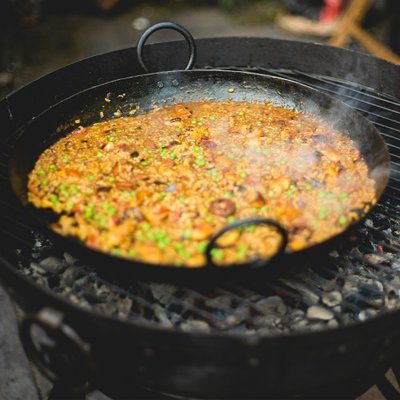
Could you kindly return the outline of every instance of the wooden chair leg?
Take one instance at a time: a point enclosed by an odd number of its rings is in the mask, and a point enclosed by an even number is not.
[[[371,4],[371,0],[352,0],[345,11],[340,21],[335,33],[329,41],[329,44],[340,47],[344,46],[347,42],[351,29],[354,24],[362,21]]]
[[[370,34],[364,30],[358,25],[354,24],[351,28],[350,34],[352,38],[359,42],[360,44],[372,54],[388,61],[396,64],[400,64],[400,56],[397,55]]]
[[[367,51],[376,56],[394,63],[400,64],[400,56],[398,56],[387,47],[363,29],[362,30],[361,24],[371,4],[371,0],[352,0],[344,13],[334,34],[331,38],[328,43],[334,46],[341,47],[345,46],[350,38],[354,39],[362,45]]]

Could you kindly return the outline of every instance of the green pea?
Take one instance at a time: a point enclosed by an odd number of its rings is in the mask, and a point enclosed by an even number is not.
[[[103,207],[108,215],[110,216],[114,216],[116,213],[116,208],[114,206],[108,205],[104,205]]]
[[[327,206],[324,206],[320,207],[320,208],[318,212],[318,218],[321,219],[321,220],[326,218],[328,214],[329,210]]]
[[[85,214],[85,218],[89,219],[93,218],[94,214],[94,205],[90,203],[86,206],[84,216]]]
[[[344,192],[342,192],[341,194],[340,192],[339,198],[341,201],[345,201],[349,198],[349,194]]]
[[[179,251],[184,249],[185,248],[185,244],[182,242],[176,242],[174,246],[176,251]]]
[[[43,177],[47,174],[46,173],[45,171],[41,169],[41,171],[40,169],[37,173],[38,176]]]
[[[237,247],[236,252],[236,258],[240,261],[244,261],[246,258],[246,254],[248,250],[248,249],[247,245],[243,244],[241,244]]]
[[[208,243],[207,241],[203,241],[199,243],[198,243],[197,247],[197,251],[200,253],[204,254],[206,250]]]
[[[72,184],[71,187],[71,192],[74,194],[78,194],[79,192],[79,191],[78,187],[74,184]]]
[[[222,249],[217,248],[213,248],[212,250],[211,248],[211,255],[214,260],[218,262],[218,261],[222,261],[222,260],[224,257],[224,250]]]
[[[190,254],[187,251],[185,247],[184,243],[179,242],[174,245],[176,251],[182,258],[186,260],[186,259],[190,258]]]
[[[142,242],[145,238],[142,232],[140,231],[138,231],[136,235],[136,237],[137,241]]]
[[[59,202],[59,198],[56,194],[52,194],[50,197],[50,201],[51,201],[53,205],[57,205]]]
[[[196,159],[195,162],[195,164],[201,167],[203,167],[207,165],[207,162],[203,159]]]
[[[225,192],[224,194],[224,198],[229,199],[233,198],[233,193],[231,192]]]
[[[151,229],[151,225],[147,222],[143,222],[142,225],[142,229],[145,231],[147,231]]]
[[[182,232],[182,237],[185,239],[189,239],[192,234],[193,229],[190,227],[186,229]]]
[[[135,249],[130,249],[128,252],[128,256],[132,257],[136,257],[138,255],[138,251]]]
[[[245,227],[246,232],[252,233],[256,231],[256,226],[252,225]]]

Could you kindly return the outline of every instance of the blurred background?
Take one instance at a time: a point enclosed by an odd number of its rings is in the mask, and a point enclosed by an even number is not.
[[[353,22],[358,24],[376,40],[379,47],[386,45],[392,61],[397,62],[396,56],[399,51],[400,23],[398,18],[400,1],[395,0],[216,0],[29,0],[0,0],[0,98],[15,89],[51,71],[80,59],[96,54],[136,45],[138,38],[145,29],[154,23],[166,20],[177,22],[188,28],[195,38],[225,36],[255,36],[331,42],[346,26],[341,25],[342,18],[351,5],[355,9],[352,15]],[[335,44],[372,52],[367,42],[347,38]],[[178,33],[163,31],[155,34],[148,42],[179,39]],[[377,54],[384,57],[388,53]]]

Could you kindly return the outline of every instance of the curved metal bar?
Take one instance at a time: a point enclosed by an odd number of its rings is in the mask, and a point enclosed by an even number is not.
[[[211,252],[215,248],[217,248],[217,240],[226,233],[231,230],[250,225],[265,225],[273,227],[281,237],[281,242],[276,252],[272,256],[267,259],[257,259],[251,262],[247,262],[240,264],[236,264],[248,268],[257,268],[264,267],[269,264],[271,260],[284,252],[288,242],[288,234],[285,228],[276,221],[268,218],[250,218],[231,223],[225,226],[214,235],[210,239],[205,251],[207,262],[206,267],[219,267],[214,262]]]
[[[81,339],[75,331],[63,322],[64,316],[61,312],[48,308],[44,308],[39,313],[25,316],[19,328],[21,340],[26,353],[44,375],[52,382],[63,382],[68,384],[73,392],[77,394],[82,394],[90,391],[90,384],[94,375],[94,364],[91,358],[90,351],[90,346]],[[35,343],[32,332],[34,326],[41,328],[47,337],[51,339],[54,343],[52,350],[59,355],[58,360],[65,360],[57,365],[52,365],[44,350],[41,351],[40,344]],[[77,366],[71,357],[72,352],[78,354],[81,361]],[[45,343],[45,337],[42,342]]]
[[[182,34],[188,44],[190,52],[190,56],[187,64],[184,70],[189,70],[193,67],[196,57],[197,51],[194,39],[193,38],[189,31],[180,25],[172,22],[162,22],[152,26],[145,31],[140,38],[138,42],[137,49],[137,54],[138,60],[142,68],[147,72],[149,72],[149,70],[144,62],[143,57],[143,51],[144,45],[148,38],[155,32],[159,30],[165,29],[169,29],[174,30]]]

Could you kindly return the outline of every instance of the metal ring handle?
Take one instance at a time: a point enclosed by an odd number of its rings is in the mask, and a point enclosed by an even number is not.
[[[192,36],[189,31],[180,25],[172,22],[162,22],[152,26],[145,31],[140,38],[138,42],[137,49],[137,54],[138,60],[142,68],[147,72],[149,72],[149,70],[145,64],[143,58],[143,51],[144,45],[149,36],[155,32],[159,30],[165,29],[169,29],[174,30],[182,34],[188,44],[190,52],[190,57],[186,66],[184,70],[189,70],[193,67],[196,57],[197,50],[196,49],[195,42]]]
[[[90,389],[90,384],[94,375],[94,365],[90,353],[90,346],[81,339],[75,331],[63,322],[64,317],[63,314],[50,308],[45,308],[36,314],[26,316],[19,327],[21,340],[26,353],[44,375],[53,383],[63,381],[69,384],[74,393],[79,394],[88,392]],[[32,336],[32,327],[36,325],[41,328],[49,338],[55,339],[55,351],[63,358],[67,360],[71,360],[71,350],[75,351],[83,361],[83,366],[80,362],[79,365],[74,364],[68,365],[64,360],[65,366],[59,367],[59,371],[55,371],[56,367],[51,368],[49,362],[37,347]],[[72,380],[67,378],[76,375],[78,379]]]
[[[212,236],[207,245],[205,253],[208,267],[219,267],[214,262],[211,252],[215,248],[217,248],[217,240],[229,231],[238,228],[249,225],[267,225],[275,228],[281,237],[280,245],[275,253],[267,259],[258,259],[252,262],[247,262],[235,265],[240,265],[244,267],[255,269],[256,268],[264,267],[269,264],[271,260],[284,252],[288,242],[288,233],[284,227],[274,220],[266,218],[251,218],[234,222],[225,226],[214,235]]]

